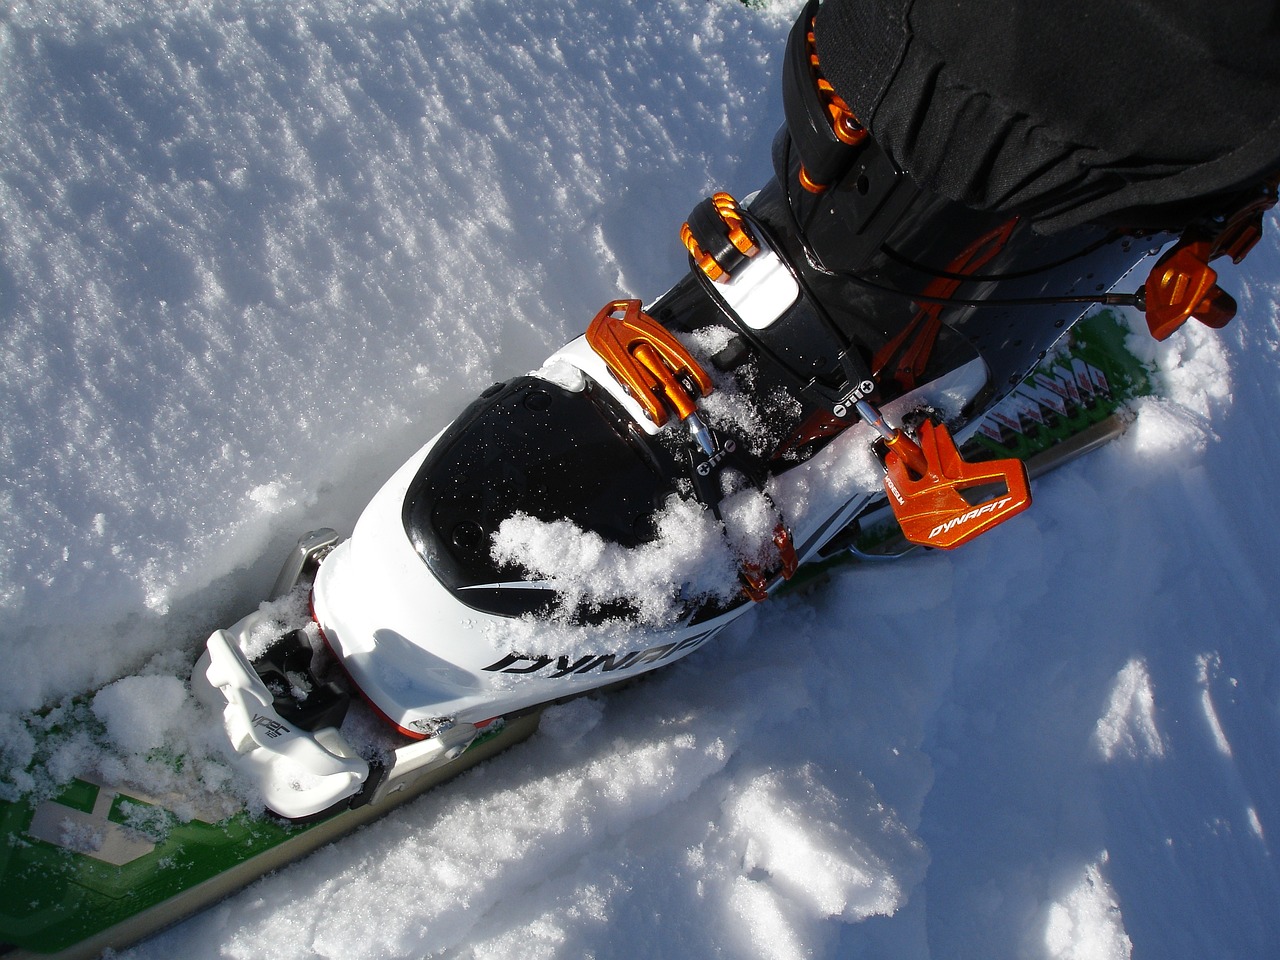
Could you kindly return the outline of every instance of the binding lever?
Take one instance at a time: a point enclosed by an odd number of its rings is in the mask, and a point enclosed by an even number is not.
[[[684,346],[667,330],[642,311],[640,300],[615,300],[601,309],[587,329],[586,341],[605,362],[612,374],[641,406],[655,426],[664,426],[673,411],[684,424],[708,457],[717,453],[712,437],[696,411],[696,400],[691,394],[691,388],[702,397],[708,396],[714,387],[710,378]]]
[[[1150,332],[1155,339],[1163,341],[1191,317],[1213,328],[1222,328],[1235,316],[1236,301],[1216,283],[1218,274],[1208,263],[1222,256],[1228,256],[1238,265],[1262,236],[1264,213],[1276,204],[1278,175],[1263,183],[1259,193],[1247,201],[1231,215],[1215,233],[1201,228],[1190,228],[1154,265],[1146,282],[1138,293],[1139,304],[1145,312]]]
[[[921,425],[919,445],[900,430],[889,427],[876,409],[862,400],[858,405],[859,414],[878,431],[887,445],[885,487],[891,506],[906,539],[915,544],[946,549],[958,547],[1026,509],[1032,503],[1026,465],[1016,458],[974,463],[964,461],[946,427],[927,420]]]

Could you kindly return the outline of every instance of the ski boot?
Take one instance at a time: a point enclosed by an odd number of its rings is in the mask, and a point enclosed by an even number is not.
[[[869,136],[822,76],[811,31],[816,2],[801,15],[787,42],[783,86],[786,122],[773,144],[775,177],[741,203],[722,193],[698,203],[681,231],[690,271],[650,305],[624,298],[605,305],[582,336],[555,353],[538,372],[494,385],[396,472],[365,509],[348,541],[325,547],[314,573],[314,627],[356,692],[406,740],[404,774],[447,762],[495,722],[653,670],[695,651],[807,563],[850,547],[866,516],[887,507],[910,542],[950,550],[1015,515],[1031,503],[1026,469],[1019,459],[976,460],[960,450],[1083,314],[1100,302],[1146,306],[1158,337],[1192,316],[1223,323],[1231,309],[1206,264],[1218,254],[1242,255],[1276,189],[1241,201],[1237,214],[1179,242],[1136,293],[1108,292],[1143,258],[1173,237],[1087,226],[1045,237],[1017,218],[969,210],[923,189]],[[241,765],[272,785],[270,805],[285,816],[305,816],[393,788],[398,773],[375,777],[331,725],[310,730],[275,711],[261,681],[270,666],[236,655],[235,630],[215,636],[197,679],[210,700],[241,716],[236,746]],[[305,716],[331,717],[336,694]],[[305,776],[289,776],[289,764],[306,756]],[[1065,392],[1092,390],[1087,373]]]

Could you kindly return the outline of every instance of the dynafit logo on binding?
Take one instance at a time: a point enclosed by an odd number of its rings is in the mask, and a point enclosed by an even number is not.
[[[948,532],[959,526],[967,524],[982,517],[1000,510],[1011,501],[1012,497],[1007,496],[1001,499],[990,502],[935,526],[929,535],[929,539],[936,539],[940,534]]]

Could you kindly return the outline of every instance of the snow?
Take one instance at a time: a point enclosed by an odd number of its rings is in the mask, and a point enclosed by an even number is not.
[[[146,748],[168,736],[185,702],[173,681],[207,632],[252,610],[299,531],[326,524],[346,531],[379,482],[490,381],[533,368],[616,296],[654,297],[684,269],[676,233],[689,208],[715,188],[746,195],[769,175],[768,144],[781,118],[777,63],[794,8],[748,9],[728,0],[385,2],[210,0],[197,4],[13,1],[0,12],[0,419],[0,727],[8,778],[36,748],[18,714],[93,689],[92,709],[117,747]],[[1280,513],[1271,483],[1279,463],[1280,229],[1273,218],[1259,251],[1223,275],[1242,316],[1220,333],[1193,327],[1148,351],[1164,370],[1165,399],[1145,401],[1125,438],[1040,482],[1032,510],[958,552],[848,570],[761,607],[710,645],[642,685],[554,712],[531,742],[121,956],[133,958],[508,957],[1259,958],[1280,956],[1280,879],[1271,845],[1280,827],[1280,610],[1273,558]],[[50,759],[55,774],[103,747],[86,740]]]
[[[158,749],[171,741],[184,716],[183,708],[188,692],[178,677],[159,675],[125,677],[110,684],[93,695],[91,707],[93,714],[105,725],[107,737],[124,751],[142,753]]]
[[[1104,851],[1098,863],[1088,865],[1078,885],[1071,890],[1061,902],[1056,902],[1050,907],[1045,938],[1049,956],[1059,960],[1124,960],[1132,955],[1132,943],[1124,931],[1119,908],[1112,891],[1099,870],[1109,858]]]
[[[1156,725],[1154,692],[1145,662],[1139,658],[1129,661],[1116,676],[1105,714],[1099,719],[1095,729],[1095,740],[1102,758],[1109,762],[1121,757],[1136,759],[1143,757],[1163,758],[1165,754],[1164,741]]]
[[[567,621],[583,603],[596,609],[612,600],[628,600],[634,609],[634,618],[609,629],[626,630],[626,624],[669,625],[677,623],[684,602],[696,596],[734,601],[741,585],[738,575],[742,562],[777,565],[776,551],[771,546],[771,536],[780,519],[764,494],[749,487],[722,502],[723,526],[697,502],[673,496],[654,516],[654,540],[628,550],[566,520],[541,521],[520,512],[503,521],[493,539],[492,555],[500,562],[516,564],[538,578],[554,578],[565,585],[552,618]],[[522,622],[518,632],[532,639],[541,633],[545,647],[546,620]],[[501,649],[510,650],[513,642],[505,625],[493,642]],[[569,640],[577,631],[569,623],[556,623],[557,632]],[[600,635],[596,630],[587,630],[587,637]],[[586,653],[594,646],[584,638]],[[554,648],[573,650],[560,642]]]

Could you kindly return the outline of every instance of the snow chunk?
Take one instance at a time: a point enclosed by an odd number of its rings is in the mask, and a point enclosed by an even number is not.
[[[586,379],[580,368],[561,359],[553,357],[541,367],[531,374],[561,387],[572,392],[580,392],[585,389]]]
[[[741,439],[754,454],[762,456],[775,449],[784,438],[772,434],[768,421],[783,421],[790,417],[798,417],[801,411],[799,403],[782,390],[764,391],[757,384],[757,365],[753,362],[746,363],[729,372],[721,371],[713,358],[736,340],[738,335],[728,327],[712,325],[692,332],[688,335],[688,346],[713,381],[715,388],[710,395],[700,400],[699,407],[709,426]]]
[[[730,906],[743,922],[752,943],[761,951],[760,956],[775,960],[800,960],[810,955],[797,931],[793,927],[776,895],[769,888],[740,877],[732,891]]]
[[[285,482],[281,480],[275,480],[270,482],[258,485],[250,491],[249,498],[257,505],[260,512],[265,515],[277,513],[297,505],[297,500],[287,494]]]
[[[1162,758],[1165,752],[1164,742],[1156,726],[1153,688],[1145,662],[1139,658],[1130,661],[1117,675],[1113,684],[1106,712],[1097,722],[1094,735],[1094,741],[1104,759],[1110,761],[1120,757],[1135,759],[1143,757]]]
[[[1146,397],[1134,403],[1138,416],[1130,431],[1136,452],[1148,461],[1155,461],[1162,457],[1176,457],[1178,463],[1185,463],[1188,455],[1202,453],[1210,442],[1219,439],[1206,419],[1187,407],[1160,398]]]
[[[309,587],[301,586],[279,598],[261,603],[258,610],[264,614],[264,618],[255,624],[241,640],[242,650],[251,661],[260,657],[284,634],[294,630],[307,628],[312,622],[309,613]]]
[[[1217,653],[1200,655],[1197,659],[1198,682],[1201,687],[1201,704],[1204,716],[1217,749],[1224,757],[1231,757],[1234,753],[1226,735],[1213,700],[1211,688],[1214,680],[1221,669],[1221,658]]]
[[[1127,339],[1127,346],[1138,358],[1156,364],[1156,392],[1202,417],[1210,417],[1215,406],[1230,401],[1232,393],[1231,366],[1221,337],[1217,332],[1197,323],[1187,323],[1162,343],[1153,340],[1139,319],[1136,332]]]
[[[906,898],[892,868],[842,827],[836,812],[840,801],[804,768],[795,776],[804,786],[807,797],[804,810],[799,807],[784,788],[779,775],[771,773],[758,777],[728,804],[727,819],[734,834],[745,841],[744,879],[789,902],[804,915],[822,918],[837,917],[858,921],[874,915],[892,915]],[[760,906],[760,896],[747,894],[740,886],[732,898],[737,905],[752,903]],[[755,942],[785,942],[788,937],[780,928],[777,936],[756,937]]]
[[[62,846],[74,851],[87,854],[93,854],[101,850],[105,840],[104,831],[90,824],[79,822],[66,817],[59,825],[60,831],[58,841]]]
[[[1130,315],[1133,331],[1127,340],[1127,346],[1134,355],[1154,367],[1153,380],[1155,396],[1142,398],[1133,404],[1139,416],[1131,429],[1137,451],[1146,458],[1173,456],[1183,463],[1188,452],[1197,454],[1220,439],[1210,424],[1215,411],[1232,399],[1232,381],[1230,363],[1220,336],[1199,324],[1189,323],[1162,342],[1153,341],[1140,315]]]
[[[1113,890],[1102,875],[1101,866],[1108,861],[1108,853],[1104,851],[1097,862],[1086,867],[1082,878],[1062,899],[1050,906],[1045,934],[1045,944],[1049,957],[1055,960],[1128,960],[1132,954],[1132,944],[1125,930],[1118,902]]]
[[[635,608],[637,621],[654,626],[671,622],[682,612],[682,603],[692,598],[712,596],[728,600],[738,592],[739,555],[727,543],[720,524],[700,504],[674,497],[653,517],[657,535],[653,540],[630,549],[610,541],[567,520],[544,521],[519,513],[503,521],[493,539],[492,554],[499,563],[519,565],[534,576],[553,581],[562,596],[558,617],[570,620],[583,605],[594,609],[615,601],[629,601]],[[752,491],[740,495],[725,514],[757,525],[761,514],[742,501],[751,499]],[[735,529],[734,543],[768,542],[771,530],[763,535],[754,525]]]
[[[173,676],[153,675],[125,677],[100,690],[93,698],[92,709],[95,716],[105,724],[108,736],[121,751],[132,754],[143,754],[169,743],[173,731],[182,725],[188,698],[187,690],[181,680]]]
[[[18,718],[9,714],[0,714],[0,770],[5,771],[0,784],[0,799],[14,801],[23,793],[35,789],[35,780],[27,770],[36,755],[36,742],[27,726]]]

